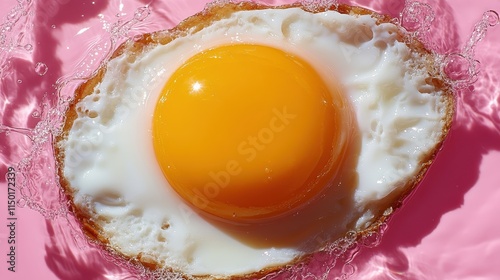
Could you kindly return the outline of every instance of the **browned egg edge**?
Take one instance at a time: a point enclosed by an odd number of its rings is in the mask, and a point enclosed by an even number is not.
[[[91,209],[82,209],[73,203],[73,190],[64,176],[63,170],[64,164],[64,150],[60,143],[66,139],[77,115],[77,103],[90,94],[100,82],[107,70],[107,63],[103,62],[95,74],[77,88],[74,96],[67,109],[61,134],[55,135],[54,149],[57,165],[57,172],[60,184],[67,198],[69,209],[80,223],[81,229],[88,238],[112,254],[123,258],[135,265],[141,265],[151,272],[161,269],[181,274],[183,279],[227,279],[240,280],[258,278],[286,267],[292,266],[300,262],[307,262],[315,253],[302,256],[283,266],[270,267],[254,273],[224,277],[208,276],[191,276],[178,271],[174,271],[170,268],[165,268],[139,254],[135,257],[126,256],[110,247],[108,239],[104,235],[101,229],[92,217]],[[129,40],[119,46],[110,57],[109,61],[127,52],[138,54],[146,51],[151,46],[160,44],[165,45],[177,38],[186,36],[199,31],[217,21],[228,17],[232,13],[245,10],[282,9],[297,7],[309,12],[316,13],[331,10],[355,16],[362,15],[370,15],[377,20],[377,24],[391,22],[392,18],[385,16],[364,8],[342,4],[323,7],[313,10],[299,3],[274,7],[250,2],[242,2],[240,3],[232,3],[212,4],[202,11],[182,21],[173,29],[144,34],[139,39]],[[407,43],[408,47],[426,57],[429,76],[426,81],[444,92],[442,98],[446,105],[446,114],[441,138],[432,151],[426,155],[420,164],[421,168],[415,177],[401,183],[403,192],[391,194],[388,200],[393,202],[390,207],[375,214],[379,217],[370,227],[362,231],[357,232],[354,240],[359,240],[370,234],[379,230],[380,226],[387,222],[394,210],[400,207],[405,199],[423,178],[441,147],[451,127],[455,108],[455,101],[451,86],[443,76],[432,52],[426,49],[422,43],[415,39],[408,40],[409,36],[402,28],[398,28],[398,41]]]

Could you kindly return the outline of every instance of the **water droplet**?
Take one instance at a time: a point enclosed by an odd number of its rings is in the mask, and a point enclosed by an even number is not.
[[[17,83],[20,83],[18,84],[22,83],[22,80],[18,79],[20,80],[17,80]]]
[[[40,113],[40,112],[36,110],[30,115],[34,118],[39,118],[41,114]]]
[[[500,18],[497,12],[492,10],[490,10],[484,13],[484,17],[490,26],[494,26],[500,23]]]
[[[48,70],[48,66],[46,64],[39,62],[38,62],[35,67],[35,71],[38,75],[42,76],[46,74]]]
[[[142,21],[149,16],[151,12],[149,6],[145,6],[137,9],[134,15],[134,18],[139,21]]]
[[[33,45],[29,44],[26,44],[24,47],[26,51],[32,51],[33,49]]]
[[[56,28],[56,25],[51,25],[51,28],[54,29]]]

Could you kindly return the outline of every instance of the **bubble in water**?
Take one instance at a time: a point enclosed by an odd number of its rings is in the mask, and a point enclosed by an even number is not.
[[[33,45],[30,44],[26,44],[24,47],[25,50],[28,51],[32,51],[33,49]]]
[[[401,19],[401,23],[403,27],[407,30],[411,32],[423,32],[427,31],[430,27],[434,19],[435,15],[433,9],[427,4],[422,3],[418,2],[411,2],[406,4],[403,10],[400,15]]]
[[[442,71],[455,86],[462,87],[470,85],[476,81],[477,79],[480,64],[478,60],[474,60],[469,56],[463,54],[453,53],[446,56],[443,62],[442,67]]]
[[[134,16],[131,20],[121,19],[119,20],[108,27],[105,26],[106,29],[109,29],[115,41],[121,38],[127,37],[128,32],[132,29],[135,24],[144,20],[151,14],[151,10],[149,6],[145,6],[137,9],[134,14]],[[115,16],[120,17],[127,14],[119,13]]]
[[[492,10],[488,10],[490,11],[485,12],[484,17],[490,26],[494,26],[500,23],[500,18],[497,12]]]
[[[42,76],[46,74],[48,70],[48,66],[46,64],[39,62],[38,62],[35,67],[35,72],[40,76]]]
[[[475,24],[474,29],[469,39],[463,49],[461,53],[452,53],[446,56],[443,61],[442,68],[443,73],[448,77],[454,86],[463,87],[471,86],[478,78],[479,68],[480,64],[478,60],[474,59],[476,46],[486,35],[487,30],[499,23],[499,14],[491,9],[483,14],[483,16],[481,20]]]
[[[443,71],[451,80],[458,81],[462,81],[468,79],[468,72],[470,67],[468,59],[464,55],[455,53],[449,55],[445,58]]]
[[[345,264],[342,269],[342,274],[343,274],[341,279],[347,279],[347,278],[355,273],[356,269],[352,264]]]
[[[138,8],[135,13],[134,15],[134,19],[139,20],[137,21],[142,21],[148,17],[150,15],[151,11],[149,7],[150,6],[143,6],[145,7]]]

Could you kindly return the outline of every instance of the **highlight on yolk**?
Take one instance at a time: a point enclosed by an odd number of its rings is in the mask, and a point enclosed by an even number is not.
[[[164,87],[154,113],[153,122],[153,144],[158,162],[169,183],[179,195],[197,209],[229,222],[257,222],[284,215],[305,205],[318,196],[335,176],[340,166],[350,135],[350,114],[349,104],[337,88],[328,88],[322,79],[310,65],[298,57],[268,46],[242,44],[223,46],[204,51],[191,58],[174,73]]]

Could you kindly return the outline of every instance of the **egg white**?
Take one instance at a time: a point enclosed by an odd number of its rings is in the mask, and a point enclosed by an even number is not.
[[[441,138],[446,110],[441,92],[424,81],[427,77],[424,58],[413,52],[403,43],[397,41],[397,27],[389,23],[378,24],[371,16],[350,16],[331,11],[314,14],[296,8],[237,12],[201,30],[176,39],[168,44],[148,46],[143,53],[125,52],[108,62],[105,74],[93,92],[77,103],[78,115],[66,138],[59,144],[64,153],[64,175],[74,193],[74,204],[89,214],[102,229],[102,235],[109,240],[109,246],[127,256],[140,258],[193,275],[212,275],[221,276],[250,273],[266,267],[284,264],[305,253],[319,249],[317,240],[327,237],[338,238],[349,230],[361,230],[373,223],[379,207],[378,201],[403,190],[396,188],[419,171],[418,164],[434,147]],[[355,112],[359,132],[350,150],[348,165],[336,182],[337,186],[309,208],[287,220],[243,233],[239,233],[208,221],[193,212],[170,187],[156,162],[151,135],[153,111],[162,88],[173,72],[189,58],[203,50],[222,45],[241,42],[272,46],[301,57],[310,63],[334,90],[337,80],[351,101]],[[269,233],[267,241],[253,240]]]

